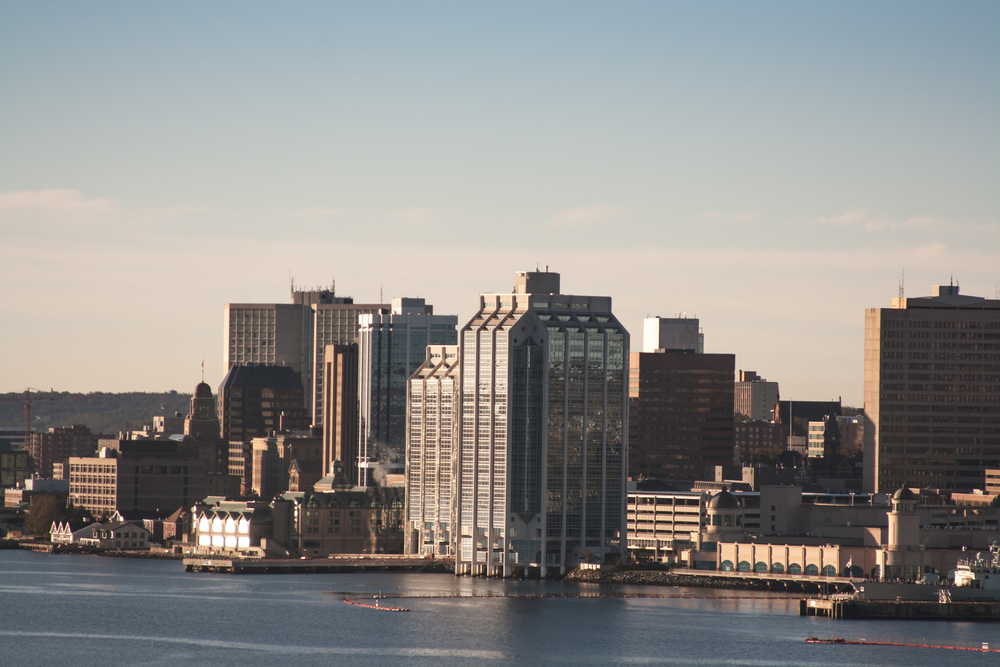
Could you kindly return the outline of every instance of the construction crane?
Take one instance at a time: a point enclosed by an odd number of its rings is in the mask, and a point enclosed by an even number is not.
[[[24,437],[25,447],[30,443],[31,425],[32,401],[38,401],[77,400],[87,399],[87,396],[44,396],[44,391],[30,387],[25,389],[23,397],[0,397],[0,402],[23,402],[24,424]],[[34,397],[31,392],[35,392]]]

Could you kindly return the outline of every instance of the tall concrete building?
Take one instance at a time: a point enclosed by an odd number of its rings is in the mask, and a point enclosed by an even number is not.
[[[662,349],[658,352],[631,353],[629,388],[629,448],[628,475],[633,478],[699,480],[704,478],[706,466],[732,465],[734,461],[735,435],[733,414],[735,354],[699,354],[683,350]]]
[[[514,294],[480,294],[478,312],[461,330],[462,425],[457,510],[452,522],[457,541],[456,573],[506,577],[516,570],[536,569],[543,576],[551,569],[564,571],[582,562],[611,562],[624,556],[624,492],[627,457],[627,391],[629,334],[612,313],[610,297],[562,295],[557,272],[516,273]]]
[[[322,477],[334,474],[333,463],[339,460],[341,472],[353,481],[358,478],[357,466],[359,433],[358,424],[359,412],[358,389],[358,345],[328,345],[324,353],[323,392],[323,454],[321,464]]]
[[[739,370],[739,380],[735,383],[734,396],[734,409],[736,413],[744,415],[752,421],[764,421],[771,422],[776,419],[776,412],[779,400],[779,390],[777,382],[768,382],[753,371],[747,371]]]
[[[455,512],[457,465],[455,457],[461,433],[460,406],[460,382],[459,345],[428,345],[426,351],[426,359],[409,380],[407,393],[408,411],[406,461],[406,510],[405,537],[406,553],[445,556],[454,555],[454,546],[451,539],[452,518]]]
[[[390,474],[405,473],[406,403],[407,379],[424,362],[426,345],[453,344],[457,342],[457,315],[433,315],[433,307],[420,298],[393,298],[390,313],[361,315],[358,335],[359,359],[359,405],[358,485],[384,484],[380,471]]]
[[[651,353],[660,350],[687,350],[699,354],[704,353],[704,335],[700,327],[698,318],[688,318],[686,313],[678,313],[676,318],[665,318],[657,316],[644,319],[643,344],[643,352]]]
[[[864,433],[864,490],[883,493],[905,486],[964,491],[984,487],[986,469],[1000,466],[1000,301],[960,294],[958,285],[935,286],[930,297],[891,299],[890,308],[870,308],[865,312]]]
[[[334,290],[298,290],[292,286],[291,303],[228,303],[224,309],[224,368],[228,371],[233,365],[251,363],[291,367],[302,376],[305,404],[313,424],[320,425],[323,421],[323,356],[327,345],[352,343],[358,335],[358,315],[388,312],[387,304],[354,304],[352,297],[337,297]]]

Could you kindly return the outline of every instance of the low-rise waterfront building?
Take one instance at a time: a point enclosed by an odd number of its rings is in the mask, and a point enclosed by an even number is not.
[[[291,504],[286,501],[233,501],[218,497],[208,497],[193,506],[191,512],[194,547],[185,548],[199,554],[215,554],[269,556],[288,556],[289,538],[291,531]]]
[[[119,441],[119,451],[103,448],[99,457],[72,457],[69,461],[70,474],[68,503],[85,509],[95,516],[109,516],[118,510],[157,511],[164,512],[176,507],[189,505],[206,494],[206,466],[202,460],[183,458],[178,452],[178,443],[172,440],[134,441]]]
[[[105,549],[124,550],[148,550],[151,543],[151,535],[149,530],[142,525],[134,522],[126,522],[116,521],[96,525],[89,537],[82,537],[77,542],[82,546],[87,546]]]
[[[320,493],[285,493],[282,498],[293,503],[293,531],[291,541],[301,555],[320,558],[335,554],[348,554],[403,553],[403,531],[404,487],[355,487]]]

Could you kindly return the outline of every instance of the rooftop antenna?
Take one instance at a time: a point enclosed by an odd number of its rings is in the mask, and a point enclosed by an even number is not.
[[[380,283],[380,293],[379,302],[380,304],[384,303],[383,300],[383,287]]]
[[[331,279],[331,290],[332,296],[336,297],[336,289],[335,282],[336,284],[335,277]]]
[[[904,298],[905,271],[905,266],[901,273],[900,281],[899,282],[898,295],[900,299]]]
[[[294,278],[289,269],[289,273],[290,287],[292,292],[296,291],[295,290]]]

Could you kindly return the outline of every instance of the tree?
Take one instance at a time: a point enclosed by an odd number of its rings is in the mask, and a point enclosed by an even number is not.
[[[56,496],[49,493],[34,497],[28,517],[25,521],[25,530],[35,535],[48,535],[51,530],[52,523],[65,513],[65,504]]]
[[[81,522],[87,520],[93,520],[94,518],[90,511],[80,506],[72,505],[68,505],[65,509],[62,515],[56,520],[63,521]]]

